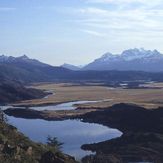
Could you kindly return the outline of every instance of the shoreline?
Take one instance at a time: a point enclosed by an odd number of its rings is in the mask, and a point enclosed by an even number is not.
[[[34,118],[42,119],[50,121],[64,120],[69,119],[79,119],[83,122],[100,124],[108,127],[117,129],[123,133],[121,137],[102,142],[91,144],[84,144],[81,148],[85,150],[89,150],[97,154],[93,156],[87,156],[83,159],[83,163],[89,161],[91,162],[99,160],[102,157],[111,155],[113,157],[107,157],[108,161],[111,161],[112,158],[120,159],[124,161],[126,159],[131,162],[136,160],[139,161],[147,161],[149,162],[157,160],[158,163],[163,163],[163,157],[161,154],[163,151],[163,108],[151,109],[150,110],[137,105],[131,104],[120,103],[107,108],[90,110],[92,109],[86,109],[78,108],[77,110],[47,111],[37,111],[29,109],[10,109],[5,111],[9,114],[21,118],[29,118],[36,119]],[[157,158],[158,158],[162,161],[159,162]],[[132,157],[128,157],[129,154]],[[151,158],[150,156],[154,156]]]
[[[1,130],[0,139],[0,148],[1,146],[0,153],[0,161],[3,162],[16,162],[18,163],[23,162],[42,163],[46,163],[50,160],[51,161],[57,162],[72,163],[78,163],[76,162],[74,157],[62,153],[56,145],[56,147],[52,147],[47,144],[38,143],[33,141],[17,130],[17,128],[12,125],[11,125],[4,121],[0,121],[0,132]]]

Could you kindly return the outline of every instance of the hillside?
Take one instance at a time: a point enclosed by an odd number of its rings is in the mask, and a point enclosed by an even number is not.
[[[52,81],[59,78],[63,75],[70,71],[64,68],[60,67],[56,67],[46,64],[34,59],[31,59],[24,55],[25,56],[15,57],[10,56],[10,57],[5,56],[1,56],[0,59],[0,79],[16,80],[23,83],[36,82]]]
[[[0,121],[0,162],[3,163],[29,163],[75,163],[76,161],[71,157],[67,155],[62,154],[62,153],[59,149],[59,143],[56,142],[56,146],[55,144],[51,145],[49,141],[48,145],[38,144],[40,143],[35,143],[29,139],[19,132],[18,132],[16,128],[6,123],[1,119]],[[2,112],[1,114],[1,118],[2,118]]]
[[[40,98],[44,97],[47,93],[42,92],[44,91],[28,88],[26,88],[21,84],[15,81],[11,81],[5,80],[0,82],[0,104],[11,103],[9,102],[14,102],[22,100],[28,100],[33,99]]]

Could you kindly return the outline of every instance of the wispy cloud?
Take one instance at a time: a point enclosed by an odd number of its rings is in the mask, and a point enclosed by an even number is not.
[[[162,0],[157,0],[153,1],[147,0],[86,0],[87,3],[112,3],[116,4],[127,3],[131,3],[129,4],[134,3],[150,4],[153,5],[154,4],[158,4],[162,2]]]
[[[0,7],[0,11],[11,11],[16,10],[16,8],[6,7]]]
[[[107,10],[93,7],[86,7],[88,8],[83,8],[78,10],[80,13],[85,14],[95,14],[102,15],[100,14],[105,15],[109,12]]]
[[[94,4],[114,5],[121,9],[132,8],[132,9],[134,8],[138,8],[138,9],[142,8],[147,9],[158,8],[163,5],[163,1],[161,0],[153,0],[155,1],[147,0],[83,0],[87,3]]]
[[[83,29],[84,30],[80,30],[83,32],[94,36],[100,37],[104,37],[105,35],[106,34],[95,31],[91,30],[87,30]]]
[[[137,1],[145,1],[143,0],[86,0],[86,2],[95,3],[118,3],[122,2],[125,3],[123,2],[127,3],[131,3]]]
[[[79,18],[78,20],[74,20],[74,22],[76,21],[79,25],[83,26],[86,28],[91,28],[93,32],[94,31],[103,30],[104,33],[108,33],[109,34],[113,32],[130,32],[138,32],[143,34],[143,33],[148,31],[155,32],[163,32],[162,28],[163,26],[163,22],[161,21],[163,18],[163,10],[151,9],[140,8],[134,9],[127,9],[125,10],[117,8],[116,10],[111,10],[106,8],[98,7],[100,8],[95,7],[91,6],[93,7],[87,7],[83,8],[75,9],[78,13]],[[113,0],[106,0],[106,2],[110,2]],[[121,1],[125,1],[129,3],[127,0],[118,0]]]

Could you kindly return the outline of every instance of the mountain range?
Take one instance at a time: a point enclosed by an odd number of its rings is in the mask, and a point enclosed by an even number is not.
[[[123,51],[121,54],[117,54],[107,53],[103,55],[99,58],[94,60],[94,61],[85,66],[82,70],[111,70],[130,71],[139,71],[158,72],[163,71],[163,54],[162,54],[156,50],[150,51],[152,50],[146,50],[142,48],[141,49],[135,48],[136,49],[131,49]]]
[[[35,59],[31,59],[25,55],[18,57],[6,56],[4,55],[0,56],[0,103],[7,102],[13,102],[19,100],[31,99],[36,98],[43,97],[44,93],[40,91],[34,90],[30,90],[23,86],[31,83],[44,82],[73,82],[81,84],[84,84],[92,82],[97,83],[101,82],[107,85],[115,86],[122,82],[152,81],[163,82],[163,72],[156,72],[158,71],[162,71],[163,64],[163,59],[162,54],[155,50],[153,51],[147,51],[143,49],[133,49],[125,51],[120,55],[115,55],[108,53],[104,55],[100,58],[89,64],[83,68],[79,70],[69,65],[65,68],[64,66],[60,67],[52,66],[41,62]],[[132,70],[147,70],[152,72],[134,71],[129,71]],[[71,67],[75,70],[67,69]]]
[[[163,70],[163,55],[156,50],[150,51],[152,50],[136,49],[130,49],[125,51],[118,55],[107,53],[102,56],[91,63],[83,67],[79,67],[68,64],[65,64],[59,67],[46,64],[39,61],[35,59],[32,59],[25,55],[19,57],[7,56],[4,55],[0,56],[0,80],[4,80],[17,81],[23,84],[26,84],[36,82],[69,82],[74,81],[78,82],[85,81],[108,81],[106,82],[117,81],[132,80],[136,78],[136,80],[160,80],[160,73],[153,74],[153,72],[159,72]],[[146,70],[148,72],[142,72]]]
[[[69,70],[61,67],[57,67],[46,64],[34,59],[31,59],[29,58],[25,55],[18,57],[6,56],[2,55],[1,57],[0,55],[0,79],[16,80],[23,83],[24,82],[36,82],[51,81],[60,77],[62,76],[60,75],[67,75],[65,74],[71,70]]]

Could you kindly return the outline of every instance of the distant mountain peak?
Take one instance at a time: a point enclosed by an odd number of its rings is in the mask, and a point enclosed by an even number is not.
[[[147,50],[143,48],[134,48],[132,49],[125,50],[120,54],[118,54],[106,53],[99,58],[96,59],[92,62],[83,68],[85,70],[132,70],[151,71],[163,71],[163,56],[160,52],[155,49],[156,50]]]
[[[43,66],[47,66],[47,64],[43,63],[38,60],[29,58],[28,56],[24,54],[24,55],[17,57],[9,56],[5,56],[4,54],[0,56],[0,63],[5,63],[3,64],[7,63],[11,63],[15,64],[16,62],[16,64],[23,63],[35,65],[45,67]]]
[[[16,59],[21,60],[30,60],[30,58],[26,55],[25,54],[21,56],[17,57],[9,56],[7,56],[3,54],[3,55],[0,56],[0,61],[9,61],[18,60]]]
[[[101,58],[105,58],[112,57],[114,55],[112,53],[108,52],[104,54],[103,54]]]
[[[161,56],[162,56],[161,53],[160,53],[156,50],[150,51],[152,50],[146,50],[143,48],[137,49],[139,48],[134,48],[136,49],[131,49],[123,51],[121,55],[125,60],[129,60],[140,59],[148,57]]]
[[[120,56],[115,54],[113,54],[108,52],[104,54],[99,58],[94,60],[97,62],[106,62],[110,60],[118,60],[116,59]]]
[[[64,64],[59,67],[61,67],[71,70],[72,70],[76,71],[82,69],[78,66],[72,65],[73,64],[64,63]]]

